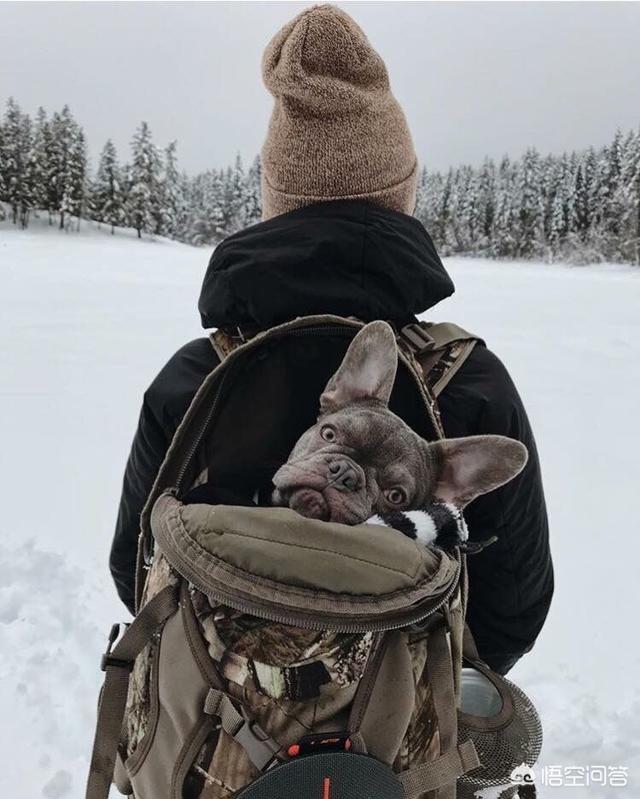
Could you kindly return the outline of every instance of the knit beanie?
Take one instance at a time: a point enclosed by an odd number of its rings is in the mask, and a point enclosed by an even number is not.
[[[362,199],[409,215],[414,211],[417,180],[417,160],[408,126],[401,108],[391,92],[386,67],[359,27],[349,15],[333,5],[319,5],[304,11],[280,30],[267,46],[263,58],[263,79],[275,102],[262,152],[262,196],[263,220],[315,202],[343,199]]]

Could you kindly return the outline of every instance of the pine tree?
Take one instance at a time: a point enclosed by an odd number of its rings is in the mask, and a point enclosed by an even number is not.
[[[429,172],[425,166],[421,172],[417,188],[416,206],[414,214],[431,234],[438,248],[443,248],[444,225],[439,214],[447,212],[443,207],[443,197],[445,207],[448,199],[445,194],[445,180],[440,172]]]
[[[152,141],[151,132],[147,123],[143,121],[136,132],[132,141],[132,161],[130,173],[130,183],[127,202],[127,212],[129,224],[137,230],[139,239],[143,232],[155,232],[162,227],[162,219],[160,202],[161,184],[160,186],[161,164],[159,156],[155,146]]]
[[[597,217],[597,207],[596,207],[599,189],[598,184],[598,156],[593,147],[589,147],[582,161],[582,166],[584,173],[586,189],[586,199],[589,221],[589,229],[592,230]]]
[[[55,111],[49,123],[49,136],[45,143],[44,168],[45,201],[43,207],[47,210],[49,218],[49,225],[53,224],[54,214],[59,211],[60,203],[60,193],[61,181],[60,176],[62,156],[59,137],[62,125],[61,115]]]
[[[246,181],[241,156],[237,154],[230,178],[230,193],[231,211],[230,218],[229,233],[235,232],[246,226]]]
[[[494,255],[494,244],[492,239],[496,212],[496,196],[497,188],[495,163],[490,159],[485,159],[478,178],[478,214],[479,220],[478,241],[475,250],[481,254]]]
[[[65,183],[65,190],[62,201],[61,210],[76,218],[78,230],[80,226],[80,221],[85,205],[87,170],[86,142],[83,130],[74,123],[72,130],[72,137]]]
[[[64,105],[62,111],[53,115],[50,126],[51,144],[49,156],[47,160],[49,171],[49,196],[48,209],[50,213],[59,212],[59,228],[64,230],[69,216],[77,216],[79,220],[84,200],[86,168],[86,147],[84,134],[74,119],[68,105]]]
[[[542,216],[540,202],[540,158],[535,148],[530,148],[526,152],[517,168],[518,223],[517,238],[517,256],[529,258],[536,254],[539,242],[542,237]]]
[[[4,171],[5,195],[11,207],[13,222],[25,229],[28,225],[30,211],[33,206],[32,185],[30,179],[29,162],[33,141],[32,123],[28,115],[22,113],[17,103],[11,97],[7,104],[4,123]]]
[[[623,138],[621,130],[617,130],[612,143],[604,151],[604,156],[602,165],[603,171],[601,186],[602,191],[600,199],[603,215],[603,225],[608,237],[612,240],[617,238],[619,234],[619,221],[620,209],[618,205],[617,189],[620,183],[621,168],[623,157]]]
[[[44,107],[38,107],[35,125],[33,145],[30,156],[29,168],[32,187],[34,208],[47,210],[49,195],[49,169],[48,160],[51,147],[51,131]]]
[[[582,241],[586,241],[590,222],[588,198],[589,190],[585,158],[579,158],[572,166],[572,184],[568,199],[568,229],[570,233],[575,234]]]
[[[620,161],[620,177],[615,196],[615,204],[619,212],[619,233],[618,258],[640,264],[640,132],[632,131],[625,138]]]
[[[189,242],[196,245],[215,245],[227,235],[225,226],[228,220],[228,216],[225,212],[225,193],[227,189],[222,175],[214,170],[211,170],[198,176],[193,182],[191,198],[192,220]]]
[[[245,209],[244,220],[246,225],[253,225],[261,221],[261,164],[260,157],[257,155],[247,174],[246,186]]]
[[[121,172],[118,164],[117,153],[113,142],[109,139],[105,144],[100,157],[97,173],[92,185],[91,199],[92,217],[100,223],[105,223],[109,225],[113,235],[115,227],[124,224],[125,218],[124,199]]]
[[[516,240],[514,235],[515,219],[515,177],[513,168],[509,158],[505,156],[501,162],[496,181],[496,191],[494,227],[492,238],[495,254],[500,257],[511,257],[515,254]]]
[[[4,208],[2,203],[7,200],[6,169],[5,160],[4,128],[0,119],[0,222],[5,218]]]
[[[161,192],[162,200],[162,234],[171,237],[175,237],[184,213],[185,198],[183,192],[184,183],[178,169],[177,154],[177,142],[173,140],[165,149]]]
[[[553,197],[551,207],[551,213],[549,241],[553,255],[557,256],[560,252],[563,243],[568,231],[568,201],[570,181],[569,158],[564,154],[556,163],[555,175],[553,187]]]
[[[444,186],[437,213],[437,238],[443,250],[443,254],[447,255],[451,251],[449,245],[450,241],[453,237],[449,229],[454,198],[454,172],[450,168],[444,181]]]

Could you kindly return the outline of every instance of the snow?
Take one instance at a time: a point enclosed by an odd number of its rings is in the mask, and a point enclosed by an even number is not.
[[[24,232],[0,222],[0,277],[2,288],[0,368],[0,472],[4,503],[0,534],[0,746],[3,755],[0,792],[18,799],[79,797],[83,795],[100,675],[98,664],[111,622],[127,617],[117,602],[108,574],[107,558],[124,466],[144,389],[172,352],[201,332],[195,305],[209,252],[162,240],[136,240],[135,233],[84,227],[80,233],[63,233],[39,221]],[[481,334],[507,364],[524,399],[538,439],[551,517],[556,593],[549,619],[534,649],[509,675],[532,697],[542,716],[546,738],[539,766],[627,766],[630,786],[581,788],[580,795],[596,799],[638,794],[640,783],[640,649],[633,612],[638,602],[635,562],[639,553],[632,499],[635,495],[640,417],[636,410],[640,375],[640,270],[615,266],[581,268],[455,260],[447,262],[459,291],[431,314],[431,319],[456,321]],[[545,798],[570,788],[542,788]]]

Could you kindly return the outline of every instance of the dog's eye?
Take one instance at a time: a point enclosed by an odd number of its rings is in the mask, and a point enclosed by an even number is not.
[[[336,440],[336,433],[333,427],[328,425],[324,425],[320,430],[320,434],[324,441],[331,443]]]
[[[406,500],[406,495],[403,489],[399,488],[394,488],[384,493],[386,497],[391,504],[396,505],[403,504]]]

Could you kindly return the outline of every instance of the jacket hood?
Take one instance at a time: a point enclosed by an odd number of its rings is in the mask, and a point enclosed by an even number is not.
[[[454,292],[453,282],[446,271],[424,226],[413,217],[365,202],[351,200],[315,204],[281,215],[238,232],[219,244],[212,255],[203,283],[198,306],[204,328],[234,329],[238,326],[266,328],[300,316],[319,314],[354,316],[364,321],[379,319],[402,321],[425,311]]]

